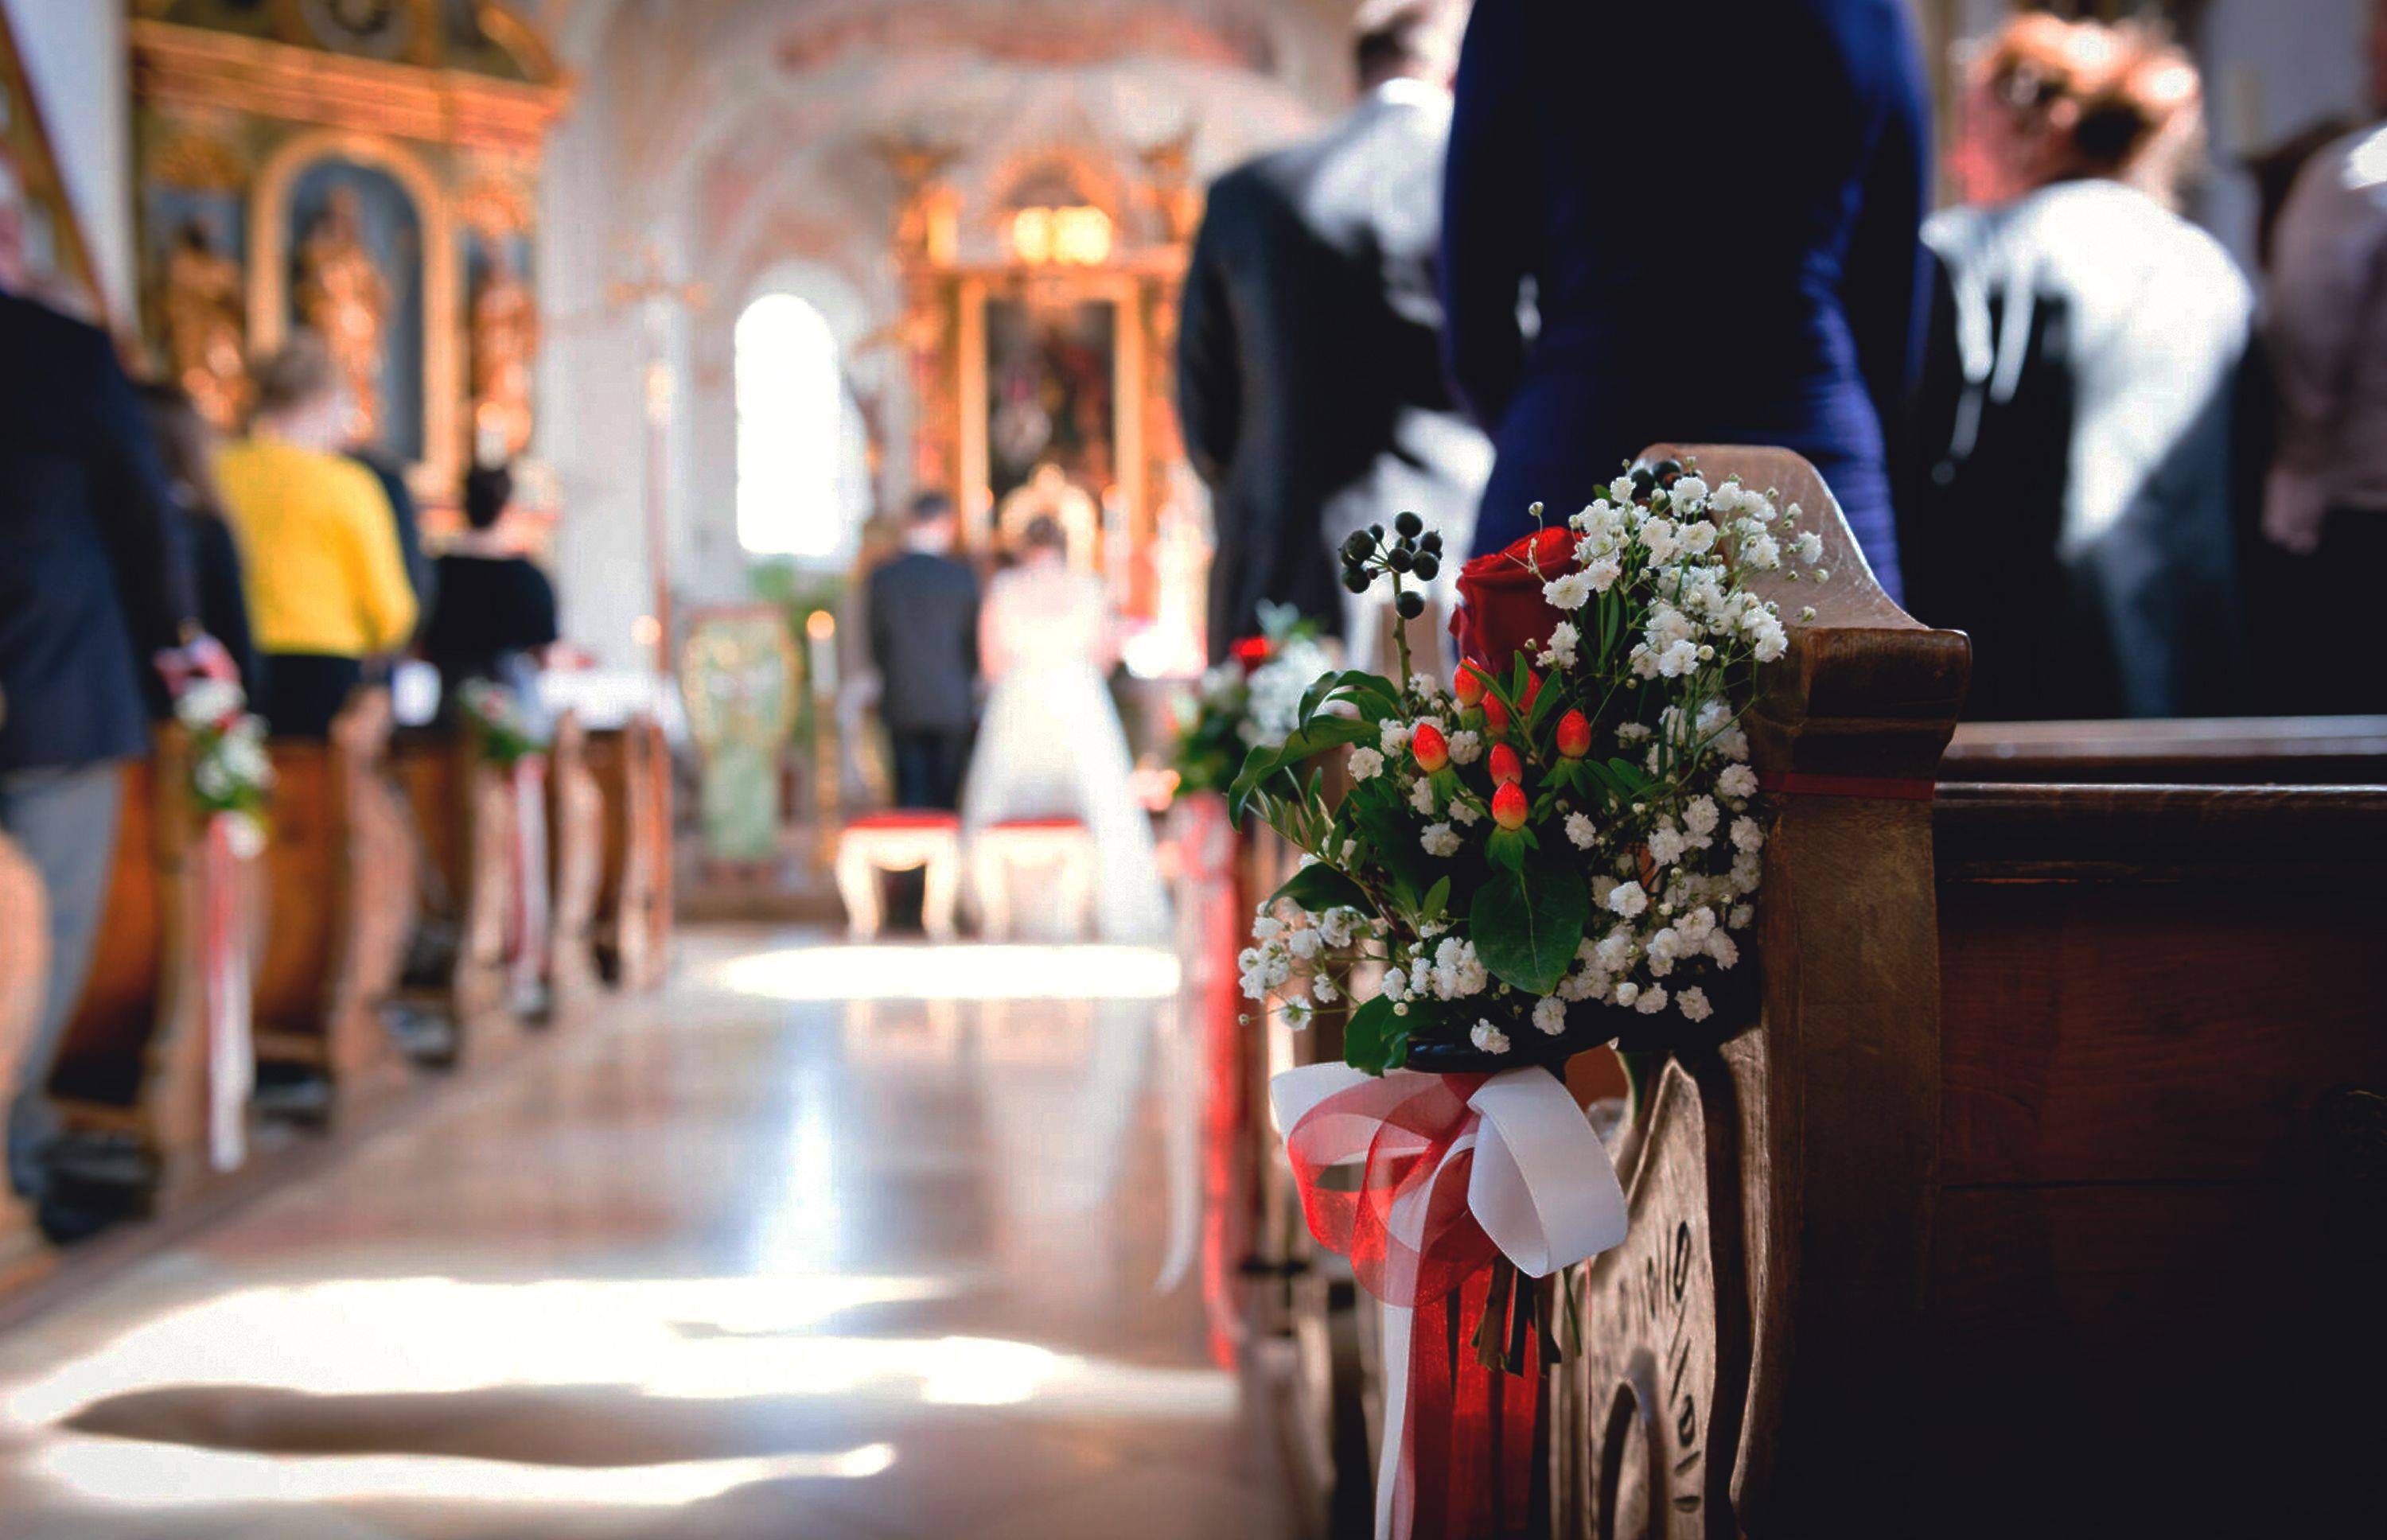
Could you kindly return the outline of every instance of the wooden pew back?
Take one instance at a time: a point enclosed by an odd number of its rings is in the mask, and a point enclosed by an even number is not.
[[[640,713],[621,727],[590,731],[587,759],[602,800],[603,854],[594,933],[600,967],[620,987],[646,989],[660,983],[666,966],[672,924],[672,802],[670,756],[661,729],[652,717]]]
[[[455,1032],[454,1055],[459,1062],[503,1051],[518,1040],[520,1024],[510,1010],[507,944],[510,857],[514,793],[504,773],[482,756],[471,733],[461,730],[399,733],[393,743],[393,761],[426,866],[417,922],[452,933],[452,951],[427,999],[448,1014]]]
[[[46,996],[50,962],[49,909],[40,873],[15,842],[0,831],[0,1088],[13,1102],[19,1068],[40,1023]],[[33,1237],[30,1214],[10,1187],[0,1187],[0,1268],[6,1268],[32,1249]]]
[[[596,922],[604,863],[604,800],[589,761],[589,737],[575,714],[567,711],[558,718],[549,759],[548,801],[550,900],[546,972],[554,1014],[560,1016],[587,996],[596,978]]]
[[[277,776],[266,863],[270,925],[256,987],[257,1048],[260,1060],[291,1062],[323,1072],[341,1098],[385,1088],[402,1079],[405,1068],[377,1012],[395,987],[416,903],[416,851],[398,792],[386,777],[391,711],[386,691],[368,688],[354,695],[323,741],[276,739],[269,747]]]

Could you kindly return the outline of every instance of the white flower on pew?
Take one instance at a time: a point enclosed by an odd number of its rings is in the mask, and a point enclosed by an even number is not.
[[[1489,976],[1471,941],[1458,937],[1445,937],[1439,942],[1433,956],[1431,982],[1435,997],[1446,1001],[1481,993],[1489,984]]]
[[[228,681],[206,677],[192,680],[176,699],[174,705],[176,718],[183,726],[195,729],[222,726],[245,710],[246,700],[238,686]]]
[[[1487,1019],[1480,1019],[1471,1032],[1471,1041],[1479,1051],[1493,1054],[1505,1054],[1510,1051],[1510,1041],[1507,1035]]]
[[[1609,910],[1627,919],[1636,916],[1647,909],[1648,902],[1647,894],[1638,880],[1619,882],[1609,893],[1604,902]]]
[[[1633,1005],[1637,1012],[1644,1015],[1654,1015],[1663,1010],[1668,1003],[1668,992],[1662,985],[1652,984],[1638,992]]]
[[[1719,774],[1716,784],[1718,791],[1728,799],[1738,801],[1753,796],[1760,787],[1755,771],[1745,764],[1736,763],[1727,766]]]
[[[1711,490],[1704,479],[1695,473],[1687,473],[1679,477],[1669,490],[1670,505],[1677,509],[1690,509],[1709,499]]]
[[[1536,1029],[1547,1035],[1556,1036],[1563,1032],[1566,1025],[1565,1001],[1558,997],[1552,996],[1540,999],[1534,1007],[1531,1019]]]
[[[1439,822],[1427,826],[1421,835],[1421,844],[1428,854],[1439,858],[1446,858],[1457,854],[1462,844],[1460,838],[1447,822]]]
[[[1331,1004],[1339,998],[1339,991],[1331,976],[1321,973],[1311,979],[1309,987],[1313,998],[1319,1004]]]
[[[1318,919],[1318,928],[1327,946],[1339,949],[1352,945],[1358,925],[1364,917],[1357,910],[1345,906],[1337,906],[1323,913]]]
[[[1690,839],[1704,847],[1717,827],[1721,814],[1718,805],[1711,796],[1702,795],[1691,800],[1685,807],[1683,816],[1684,828]]]
[[[1348,771],[1355,781],[1370,780],[1383,772],[1385,763],[1383,754],[1375,749],[1361,747],[1353,751],[1347,763]]]
[[[1579,610],[1590,600],[1593,591],[1589,575],[1581,572],[1573,572],[1546,582],[1543,587],[1544,599],[1553,608],[1569,613]]]
[[[244,861],[253,860],[264,854],[267,841],[264,829],[259,820],[244,812],[222,814],[227,846],[235,857]]]
[[[1483,812],[1471,802],[1461,798],[1453,801],[1448,810],[1448,815],[1451,821],[1462,827],[1471,827],[1480,820]]]
[[[1677,991],[1674,1000],[1675,1006],[1686,1019],[1695,1022],[1704,1020],[1712,1015],[1713,1007],[1702,989],[1696,985]]]
[[[1823,539],[1814,530],[1805,530],[1796,536],[1792,542],[1792,551],[1797,562],[1812,566],[1820,562],[1824,552]]]
[[[1431,817],[1436,811],[1433,787],[1431,779],[1421,777],[1412,784],[1409,798],[1410,804],[1419,814]]]
[[[1565,829],[1569,841],[1580,849],[1589,850],[1595,844],[1598,836],[1596,827],[1586,814],[1578,812],[1568,814]]]
[[[1398,1002],[1406,999],[1409,991],[1409,984],[1407,973],[1402,968],[1396,967],[1388,969],[1383,975],[1379,991],[1387,998]]]
[[[1753,854],[1762,850],[1764,843],[1763,830],[1753,818],[1744,815],[1735,819],[1731,827],[1730,837],[1735,847],[1744,853]]]
[[[1473,730],[1461,730],[1449,736],[1448,750],[1451,762],[1462,766],[1473,764],[1484,755],[1484,743],[1481,735]]]
[[[1283,1018],[1288,1029],[1295,1031],[1304,1031],[1311,1026],[1314,1018],[1314,1008],[1308,1003],[1299,1000],[1291,1000],[1284,1003],[1282,1009]]]

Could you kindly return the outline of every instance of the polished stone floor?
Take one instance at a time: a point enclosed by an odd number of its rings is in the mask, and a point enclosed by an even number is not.
[[[1056,1540],[1269,1540],[1286,1532],[1276,1464],[1232,1378],[1207,1361],[1196,1287],[1198,1067],[1176,1017],[1176,963],[1165,953],[1110,948],[841,947],[802,934],[714,930],[687,938],[676,984],[660,999],[609,1006],[515,1063],[453,1089],[419,1117],[0,1337],[0,1536],[373,1540],[385,1536]]]

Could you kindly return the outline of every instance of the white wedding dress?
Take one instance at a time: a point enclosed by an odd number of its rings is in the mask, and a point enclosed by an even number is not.
[[[1095,849],[1093,907],[1098,933],[1105,941],[1161,941],[1168,936],[1168,906],[1157,868],[1150,818],[1134,796],[1128,744],[1103,676],[1112,654],[1108,602],[1100,582],[1043,556],[996,575],[988,591],[981,625],[983,663],[993,684],[969,768],[961,811],[965,843],[989,826],[1017,820],[1074,817],[1086,827]]]

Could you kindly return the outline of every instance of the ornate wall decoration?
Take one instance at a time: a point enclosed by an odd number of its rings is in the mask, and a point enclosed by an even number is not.
[[[511,6],[476,0],[143,0],[132,28],[148,337],[154,351],[220,423],[236,421],[246,397],[235,357],[277,347],[297,324],[323,334],[354,401],[356,432],[408,463],[418,491],[436,507],[450,504],[467,462],[522,455],[533,437],[529,381],[539,336],[531,266],[536,182],[547,128],[562,107],[564,87],[540,38]]]

